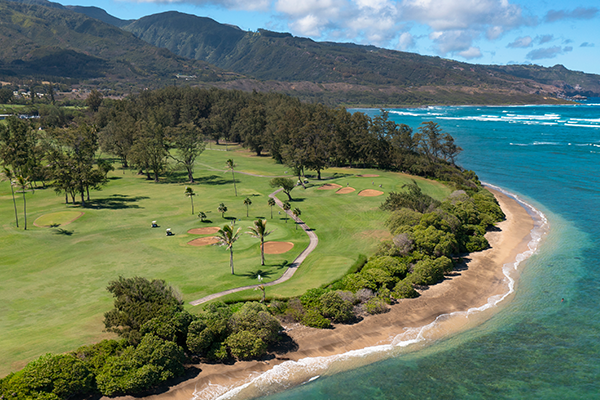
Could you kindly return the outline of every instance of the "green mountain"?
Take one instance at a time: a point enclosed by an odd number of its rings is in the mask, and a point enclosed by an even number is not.
[[[104,10],[100,8],[92,6],[65,6],[66,9],[79,13],[84,14],[91,18],[94,18],[111,25],[118,27],[122,27],[129,24],[135,20],[123,20],[113,16],[109,14]],[[37,0],[40,1],[45,1],[43,0]]]
[[[220,24],[211,19],[175,12],[168,12],[144,17],[122,27],[149,43],[162,47],[182,56],[206,61],[219,67],[252,77],[261,82],[228,82],[230,86],[286,91],[299,93],[299,86],[305,87],[306,95],[353,102],[364,94],[372,101],[402,104],[429,103],[446,103],[549,102],[548,98],[561,94],[571,96],[577,94],[600,95],[600,76],[569,71],[555,72],[561,67],[547,68],[535,66],[490,66],[469,64],[446,59],[347,43],[316,42],[310,39],[295,37],[287,33],[278,33],[260,29],[256,32],[245,32],[236,27]],[[318,89],[306,83],[320,84]],[[290,85],[293,81],[302,85]]]
[[[76,80],[101,79],[106,82],[121,83],[123,87],[156,87],[165,82],[173,82],[176,74],[196,76],[205,80],[217,80],[221,71],[202,61],[187,59],[151,45],[137,38],[130,33],[103,22],[69,10],[62,6],[40,0],[25,3],[0,0],[0,74],[0,78],[10,79],[19,78],[55,80],[65,79]]]

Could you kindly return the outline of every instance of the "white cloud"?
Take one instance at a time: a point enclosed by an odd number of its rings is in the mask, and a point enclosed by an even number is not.
[[[532,60],[547,59],[554,58],[559,55],[572,51],[574,47],[568,46],[562,48],[559,46],[552,46],[554,47],[535,49],[537,50],[533,50],[526,55],[526,58]]]
[[[304,17],[291,23],[290,27],[291,26],[294,31],[298,32],[303,35],[310,36],[321,36],[321,29],[322,21],[317,17],[313,15],[308,15]]]
[[[520,26],[526,22],[519,6],[511,4],[506,0],[403,0],[402,7],[404,18],[417,21],[428,26],[437,31],[480,28],[492,27],[504,29]]]
[[[512,48],[526,48],[532,46],[533,40],[530,36],[526,36],[524,37],[520,37],[514,40],[514,41],[507,45],[507,47]]]
[[[405,32],[400,35],[397,48],[401,50],[407,50],[415,47],[416,44],[413,35],[408,32]]]
[[[467,51],[471,49],[474,38],[478,36],[480,32],[468,30],[452,30],[450,31],[440,31],[434,32],[428,36],[435,44],[439,54],[444,56],[448,54],[458,54]]]
[[[482,58],[482,54],[479,48],[475,47],[471,47],[468,49],[458,53],[458,55],[466,59]]]

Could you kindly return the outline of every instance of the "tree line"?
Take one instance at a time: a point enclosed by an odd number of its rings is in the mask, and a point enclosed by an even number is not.
[[[169,158],[186,168],[189,182],[193,182],[193,167],[195,159],[202,153],[206,139],[218,144],[223,141],[239,143],[259,156],[268,154],[278,162],[287,165],[300,177],[312,170],[320,180],[322,171],[332,166],[355,166],[405,171],[417,175],[440,178],[447,180],[457,172],[453,164],[462,149],[456,145],[452,136],[442,131],[439,125],[433,122],[425,122],[415,131],[407,125],[390,121],[385,111],[372,118],[360,112],[351,113],[342,108],[333,108],[318,104],[303,103],[293,97],[272,93],[249,93],[232,90],[167,87],[159,90],[147,91],[123,100],[104,100],[95,116],[95,122],[98,128],[101,149],[118,157],[123,167],[134,167],[156,181],[165,173]]]

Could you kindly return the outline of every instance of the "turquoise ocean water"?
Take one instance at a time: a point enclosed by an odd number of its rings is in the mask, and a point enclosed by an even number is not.
[[[390,119],[417,128],[424,121],[436,121],[464,150],[459,159],[459,164],[476,172],[482,181],[498,186],[514,194],[544,214],[550,227],[536,253],[520,265],[516,292],[500,305],[493,316],[474,328],[427,344],[408,346],[386,359],[354,368],[341,367],[338,373],[333,366],[314,374],[313,380],[267,397],[271,399],[503,399],[600,399],[600,99],[591,99],[577,106],[443,107],[390,110]],[[274,376],[264,381],[258,395],[280,390],[287,385],[272,383],[279,378]],[[378,110],[357,110],[372,115],[378,114]],[[350,354],[347,358],[365,358],[360,354]],[[316,364],[326,361],[312,360]]]

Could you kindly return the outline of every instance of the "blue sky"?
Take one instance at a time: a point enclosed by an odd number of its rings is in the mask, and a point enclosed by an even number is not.
[[[80,0],[76,3],[62,0],[60,4],[73,5],[96,6],[121,19],[136,19],[147,15],[173,10],[212,18],[221,23],[234,24],[245,30],[255,31],[259,28],[285,32],[319,41],[352,42],[481,64],[536,64],[546,66],[561,64],[572,70],[600,74],[600,3],[596,0],[407,0],[147,0],[140,1],[114,0]]]

